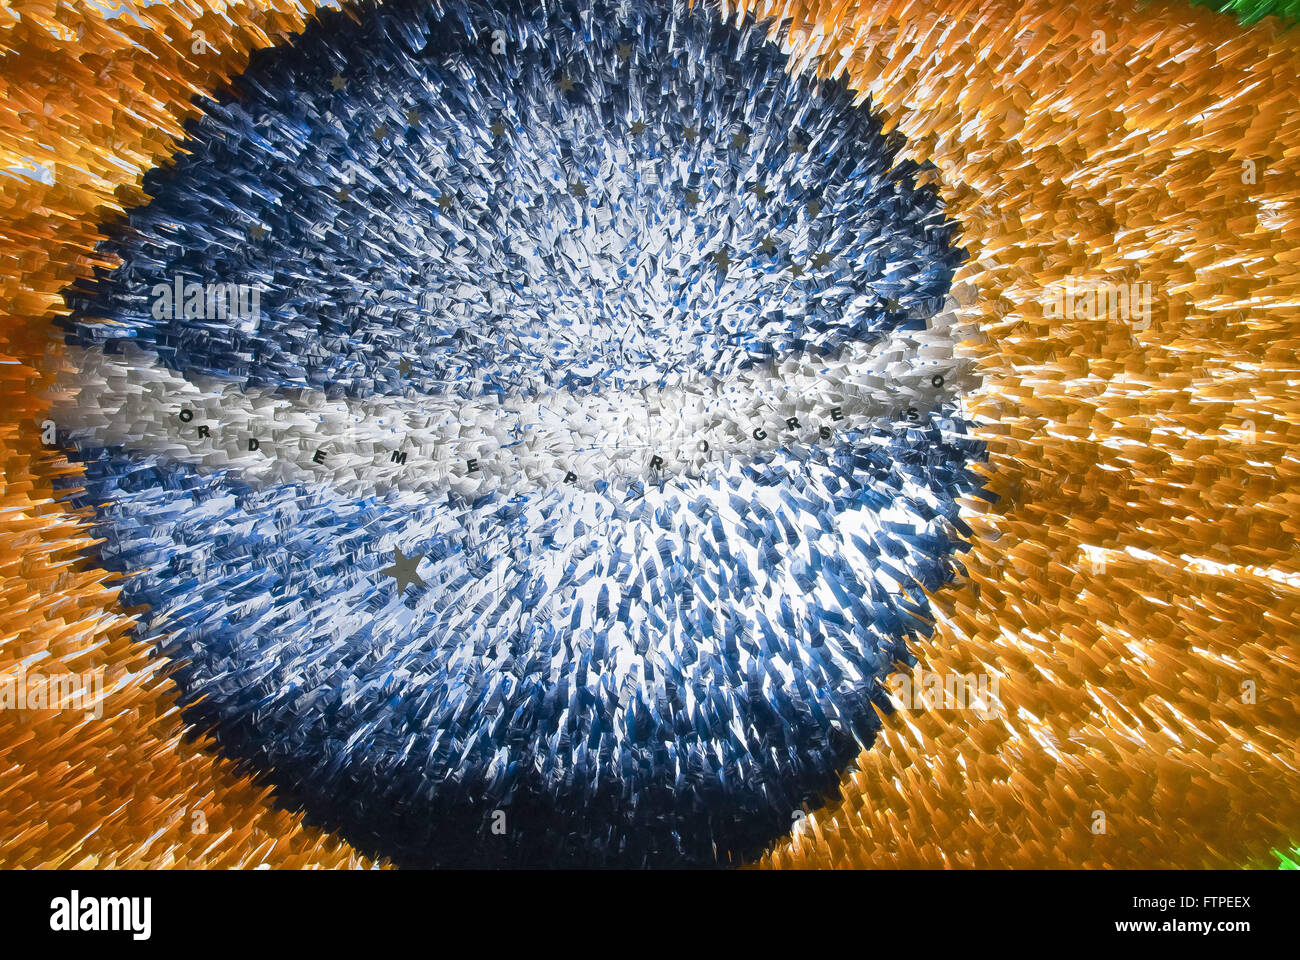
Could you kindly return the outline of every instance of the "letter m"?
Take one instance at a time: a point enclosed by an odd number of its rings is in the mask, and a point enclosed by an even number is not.
[[[101,930],[124,930],[129,929],[132,915],[130,898],[125,897],[113,898],[105,898],[101,899]]]

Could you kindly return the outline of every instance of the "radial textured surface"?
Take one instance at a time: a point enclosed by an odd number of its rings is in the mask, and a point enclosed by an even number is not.
[[[639,569],[671,652],[689,635],[704,656],[654,663],[632,635],[606,638],[626,715],[668,672],[750,704],[764,702],[703,662],[729,664],[722,579],[697,590],[695,572],[745,569],[789,603],[759,607],[782,641],[779,662],[843,645],[857,624],[858,674],[904,645],[922,676],[996,678],[998,712],[874,699],[843,671],[794,704],[803,769],[766,755],[786,794],[755,798],[724,779],[683,795],[741,816],[705,824],[718,860],[774,838],[765,866],[1291,866],[1297,859],[1297,443],[1296,333],[1300,58],[1286,0],[1207,0],[1243,21],[1183,2],[766,3],[746,4],[790,57],[773,71],[735,60],[733,74],[590,16],[497,55],[494,14],[451,30],[464,56],[428,65],[461,103],[379,68],[419,59],[419,35],[374,36],[371,6],[348,7],[352,44],[326,57],[291,44],[317,10],[310,0],[0,4],[0,231],[7,253],[0,327],[3,474],[1,702],[24,670],[100,672],[104,712],[0,709],[0,861],[13,866],[347,866],[394,848],[400,862],[715,860],[714,849],[658,823],[620,847],[627,813],[560,839],[529,847],[517,803],[503,839],[464,802],[441,838],[394,798],[444,759],[402,753],[428,704],[467,694],[452,723],[471,772],[485,769],[469,726],[496,737],[467,670],[456,693],[393,670],[385,703],[335,645],[388,619],[416,638],[458,568],[470,608],[438,608],[503,677],[535,587],[582,608],[556,630],[595,633],[601,583]],[[890,518],[891,566],[917,583],[906,599],[848,548],[824,549],[852,511],[831,509],[831,533],[809,534],[809,502],[843,503],[847,457],[853,478],[926,517],[925,538],[908,541]],[[656,65],[667,86],[641,89],[643,100],[772,75],[749,94],[772,111],[759,123],[734,99],[711,126],[702,99],[674,118],[639,109],[622,82]],[[177,279],[260,291],[257,318],[154,317],[157,284]],[[662,761],[615,776],[592,743],[547,742],[531,795],[575,801],[552,777],[566,763],[605,783],[649,783]],[[622,528],[625,543],[560,582],[524,531],[540,522],[588,540]],[[1142,284],[1149,314],[1054,311],[1061,287]],[[323,677],[278,629],[297,622],[353,698],[315,712],[303,683]],[[673,742],[740,745],[698,698],[660,709],[658,715],[705,720]],[[722,492],[761,504],[759,551],[737,526],[712,537]],[[801,585],[847,568],[866,616]],[[943,470],[984,474],[996,501],[936,491]],[[376,722],[365,745],[328,740],[355,707]],[[352,785],[337,771],[365,756],[401,758]],[[628,262],[638,243],[679,230],[692,240]],[[524,784],[523,773],[488,769],[475,798],[486,808],[492,784]],[[633,751],[638,730],[604,725],[595,741]],[[324,625],[287,596],[317,581]],[[423,795],[457,803],[476,794],[452,778]],[[734,650],[778,664],[760,629]],[[735,33],[750,30],[735,8],[700,7]],[[844,81],[861,106],[786,69]],[[901,628],[881,620],[869,580],[885,588]],[[635,484],[658,501],[652,519],[633,520]],[[821,617],[837,643],[791,638]],[[654,185],[624,174],[660,165],[679,175]],[[484,597],[512,597],[499,617],[473,612]],[[555,324],[521,322],[554,297]],[[516,197],[499,188],[492,169],[529,185]],[[874,256],[888,246],[898,271],[881,278]],[[180,180],[208,189],[202,198],[167,193]],[[899,171],[873,187],[851,170]],[[580,675],[567,649],[556,682]]]

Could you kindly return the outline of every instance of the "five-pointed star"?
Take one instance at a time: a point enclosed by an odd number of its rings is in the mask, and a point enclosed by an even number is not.
[[[647,129],[647,124],[640,120],[633,122],[630,129],[633,135],[639,135]]]
[[[693,143],[698,135],[698,128],[692,125],[686,125],[684,128],[684,135],[688,141]]]
[[[250,236],[254,239],[261,239],[267,232],[266,228],[261,224],[259,223],[252,226],[249,231]]]
[[[442,194],[436,202],[441,211],[446,212],[450,210],[453,205],[452,198],[446,194]]]
[[[389,129],[387,123],[382,123],[374,130],[373,134],[374,138],[380,140],[389,135]]]
[[[693,206],[700,202],[700,196],[698,191],[694,189],[687,189],[685,197],[686,203],[687,203]]]
[[[790,267],[793,276],[796,278],[800,277],[804,271],[804,267],[797,263],[792,263]]]
[[[500,137],[505,135],[506,131],[506,127],[499,121],[495,121],[490,128],[491,132],[494,137]]]
[[[410,372],[410,360],[404,357],[399,360],[398,368],[401,375],[408,375]]]
[[[569,191],[574,197],[581,198],[585,198],[587,195],[587,190],[584,184],[580,181],[575,181],[569,184]]]
[[[394,561],[392,565],[378,571],[382,574],[394,577],[398,584],[397,591],[399,595],[409,586],[413,584],[421,586],[426,585],[417,572],[418,565],[424,558],[424,554],[413,555],[408,557],[398,548],[394,548]]]
[[[768,199],[771,195],[764,184],[760,183],[755,183],[750,189],[760,201]]]
[[[893,298],[888,298],[885,302],[886,309],[892,312],[898,311],[900,307],[900,304],[898,300]]]
[[[738,131],[733,136],[731,142],[731,146],[738,148],[742,148],[746,146],[750,138],[744,131]]]
[[[776,244],[771,235],[766,235],[760,243],[759,248],[764,254],[773,254],[777,249]]]
[[[725,272],[730,264],[730,259],[728,251],[724,248],[717,251],[711,256],[715,264]]]
[[[418,109],[411,109],[406,115],[407,120],[410,125],[415,126],[421,122],[422,116]]]
[[[335,74],[331,79],[332,86],[334,91],[341,91],[345,89],[346,85],[346,81],[340,74]]]
[[[631,58],[633,51],[633,45],[629,43],[618,45],[617,54],[621,61],[626,61]]]
[[[336,196],[339,201],[346,201],[350,199],[351,191],[349,187],[342,187],[336,192]]]
[[[813,269],[820,269],[825,267],[830,264],[834,256],[826,252],[820,252],[814,256],[812,263]]]
[[[571,92],[574,88],[574,80],[566,74],[564,74],[558,79],[557,84],[560,90],[565,93]]]

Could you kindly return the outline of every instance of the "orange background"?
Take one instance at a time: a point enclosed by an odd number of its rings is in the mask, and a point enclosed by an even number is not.
[[[1300,263],[1300,51],[1268,21],[1251,28],[1183,3],[1094,3],[1085,16],[1052,3],[987,0],[862,4],[790,4],[793,63],[828,73],[842,71],[908,139],[907,155],[935,164],[930,178],[962,225],[971,260],[957,275],[981,294],[965,314],[984,384],[967,407],[983,419],[996,507],[968,504],[974,536],[969,579],[936,594],[937,632],[913,648],[925,670],[996,675],[1004,712],[988,721],[971,711],[900,711],[885,718],[881,738],[845,776],[840,800],[803,821],[763,860],[766,866],[1265,866],[1300,833],[1297,516]],[[133,642],[109,575],[94,567],[86,522],[53,500],[52,479],[72,469],[39,439],[57,359],[49,321],[65,310],[60,290],[96,265],[97,225],[144,198],[140,177],[173,153],[195,96],[222,86],[250,54],[304,28],[299,3],[279,2],[156,5],[114,21],[76,4],[0,3],[0,163],[32,174],[1,178],[0,441],[5,467],[0,502],[0,672],[105,669],[106,713],[0,711],[0,863],[6,866],[371,866],[347,844],[283,811],[204,738],[185,735],[162,664]],[[1083,274],[1153,284],[1153,323],[1044,318],[1044,285]],[[746,7],[768,17],[788,5],[752,2]],[[1256,165],[1256,183],[1242,183],[1244,160]],[[1242,682],[1255,684],[1256,703],[1242,702]],[[193,811],[202,811],[208,832],[193,832]]]

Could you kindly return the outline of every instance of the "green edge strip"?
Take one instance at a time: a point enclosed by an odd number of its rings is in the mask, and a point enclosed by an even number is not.
[[[1267,16],[1276,16],[1289,25],[1300,19],[1300,0],[1189,0],[1193,5],[1202,6],[1234,16],[1244,25],[1252,25]]]

